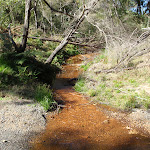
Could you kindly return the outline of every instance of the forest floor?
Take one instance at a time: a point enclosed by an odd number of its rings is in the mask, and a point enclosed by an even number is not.
[[[80,94],[74,91],[68,82],[70,79],[75,78],[81,73],[79,69],[79,64],[75,65],[71,64],[65,67],[64,65],[62,74],[58,75],[55,85],[56,100],[63,101],[65,104],[59,114],[55,114],[50,113],[46,114],[42,107],[36,104],[29,100],[23,99],[1,100],[0,103],[0,149],[5,150],[17,150],[15,149],[24,150],[31,149],[37,150],[39,149],[46,150],[50,149],[55,150],[77,149],[81,150],[85,149],[90,150],[117,150],[127,149],[136,150],[144,150],[150,148],[150,112],[138,109],[130,113],[124,113],[103,105],[98,105],[94,103],[89,101],[88,98],[84,97]],[[83,58],[88,59],[88,55]],[[74,71],[70,70],[74,69]]]

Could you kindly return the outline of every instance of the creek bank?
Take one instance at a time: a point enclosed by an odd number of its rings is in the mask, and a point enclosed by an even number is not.
[[[150,137],[150,109],[146,110],[140,109],[132,109],[132,111],[125,112],[120,110],[114,109],[116,108],[111,108],[111,107],[98,104],[95,104],[98,110],[103,112],[108,115],[108,116],[118,120],[123,123],[126,124],[128,130],[134,130],[135,134],[140,134],[145,136]]]
[[[78,113],[78,111],[72,112],[72,115],[64,115],[60,119],[58,115],[51,117],[51,113],[46,116],[46,114],[42,107],[30,100],[22,99],[15,99],[13,100],[8,100],[0,101],[0,149],[5,150],[17,150],[15,149],[23,150],[27,150],[31,148],[30,145],[34,144],[30,140],[33,136],[38,135],[44,132],[46,123],[43,114],[48,119],[50,116],[49,122],[56,126],[54,120],[58,118],[58,125],[62,122],[62,126],[67,123],[68,118],[71,117],[74,119],[78,117],[80,118],[81,124],[78,123],[79,120],[74,120],[74,122],[72,125],[69,121],[70,124],[63,129],[67,129],[71,126],[80,125],[84,129],[85,127],[90,128],[85,120],[85,125],[82,125],[83,121],[79,113],[77,117],[74,115]],[[102,122],[98,122],[94,123],[96,124],[106,125],[102,130],[105,137],[109,136],[109,130],[105,131],[107,129],[112,128],[112,130],[115,128],[116,124],[112,125],[111,123],[115,122],[115,120],[109,118],[111,117],[123,121],[123,118],[130,119],[130,122],[136,122],[131,119],[136,119],[137,121],[135,124],[138,126],[140,123],[140,127],[143,131],[143,125],[150,126],[145,122],[144,124],[140,121],[147,117],[149,121],[149,111],[148,114],[143,113],[144,117],[141,115],[139,115],[138,111],[134,111],[134,112],[127,115],[126,113],[114,112],[108,109],[102,109],[98,107],[102,112],[106,113],[106,117],[100,118]],[[78,68],[74,65],[70,64],[70,69],[71,67],[75,69],[74,72],[70,72],[70,70],[66,71],[63,71],[64,74],[58,75],[60,78],[56,82],[54,88],[58,88],[59,90],[64,89],[70,91],[69,97],[77,95],[81,100],[82,98],[77,93],[72,90],[71,85],[68,90],[69,83],[67,81],[72,82],[72,79],[76,80],[76,79],[79,74],[79,64],[77,64]],[[90,108],[94,106],[89,106],[90,102],[84,104],[75,104],[74,106],[70,107],[73,102],[70,100],[69,107],[64,107],[64,110],[67,111],[71,109],[73,111],[74,108],[78,107],[79,110],[82,110],[87,113],[89,113],[84,110],[88,105]],[[126,124],[125,128],[129,131],[128,132],[132,136],[133,134],[136,139],[138,133],[137,130],[134,130],[134,126],[131,124]],[[62,146],[66,146],[70,147],[74,146],[74,150],[77,145],[80,149],[80,142],[78,143],[79,138],[75,143],[71,143],[67,142],[62,143]],[[89,142],[92,136],[86,135],[85,137],[81,134],[79,139],[83,139]],[[64,135],[68,136],[68,131],[63,130],[65,131],[61,131],[62,136]],[[57,95],[59,99],[63,99],[64,90],[61,95]],[[91,121],[95,115],[91,113],[90,117]],[[118,140],[121,138],[117,129],[116,131],[118,135]],[[88,59],[84,56],[80,56],[81,59]],[[55,141],[59,143],[58,138],[57,136]],[[75,132],[74,135],[77,136],[79,132]],[[66,122],[62,120],[66,116]],[[68,98],[67,92],[64,96]],[[93,124],[90,131],[91,135],[92,131]],[[117,123],[119,129],[121,125]],[[58,136],[60,135],[59,130],[55,130],[58,131]],[[74,73],[77,75],[74,78]],[[63,75],[67,73],[67,76]],[[96,128],[101,131],[100,128]],[[90,146],[93,147],[92,143]],[[125,133],[127,131],[123,130]],[[104,133],[107,133],[106,136]],[[65,65],[63,68],[65,69]],[[128,121],[125,123],[129,123]],[[69,132],[72,133],[72,131]],[[95,134],[96,137],[96,131]]]

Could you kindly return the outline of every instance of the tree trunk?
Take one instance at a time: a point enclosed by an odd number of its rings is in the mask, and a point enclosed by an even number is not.
[[[20,49],[21,52],[24,52],[26,47],[27,40],[28,36],[29,24],[30,15],[31,7],[31,1],[33,0],[26,0],[25,13],[24,28],[22,42]]]
[[[51,63],[56,55],[68,42],[67,38],[65,38],[53,52],[50,56],[46,61],[45,63]]]
[[[18,49],[17,45],[14,40],[11,33],[10,23],[8,27],[9,37],[15,49],[15,51],[19,52],[18,51]]]
[[[34,4],[34,10],[35,22],[36,29],[38,29],[38,24],[39,26],[37,18],[37,1],[35,1]]]
[[[78,28],[81,23],[82,23],[85,18],[85,16],[87,16],[92,8],[94,8],[94,7],[97,3],[99,0],[93,0],[90,5],[89,8],[85,8],[85,5],[82,12],[80,16],[81,17],[76,17],[76,18],[73,22],[73,24],[69,27],[69,31],[65,37],[59,45],[57,48],[56,46],[56,48],[46,61],[45,63],[52,63],[53,60],[57,53],[68,43],[69,39],[75,32]]]

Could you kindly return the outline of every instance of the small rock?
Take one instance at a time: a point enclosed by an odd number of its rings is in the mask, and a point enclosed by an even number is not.
[[[131,129],[128,125],[126,128],[127,130],[131,130]]]
[[[109,120],[105,120],[101,123],[106,124],[110,123],[109,122]]]
[[[130,129],[129,134],[137,134],[139,133],[135,130],[131,130]]]
[[[2,140],[3,143],[7,143],[9,141],[5,140]]]

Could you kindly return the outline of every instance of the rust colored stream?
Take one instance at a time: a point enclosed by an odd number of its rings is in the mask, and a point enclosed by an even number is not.
[[[56,98],[65,102],[65,106],[59,114],[52,116],[51,115],[47,116],[48,122],[45,131],[39,136],[34,139],[32,145],[33,145],[32,150],[150,150],[150,138],[135,134],[130,134],[125,125],[114,119],[109,117],[102,112],[98,110],[95,105],[91,104],[88,100],[78,93],[74,91],[72,87],[68,85],[68,80],[73,78],[77,78],[81,71],[78,66],[78,62],[84,58],[89,58],[92,56],[86,55],[80,55],[72,58],[74,64],[63,66],[63,72],[57,76],[57,79],[55,84],[55,88]]]

